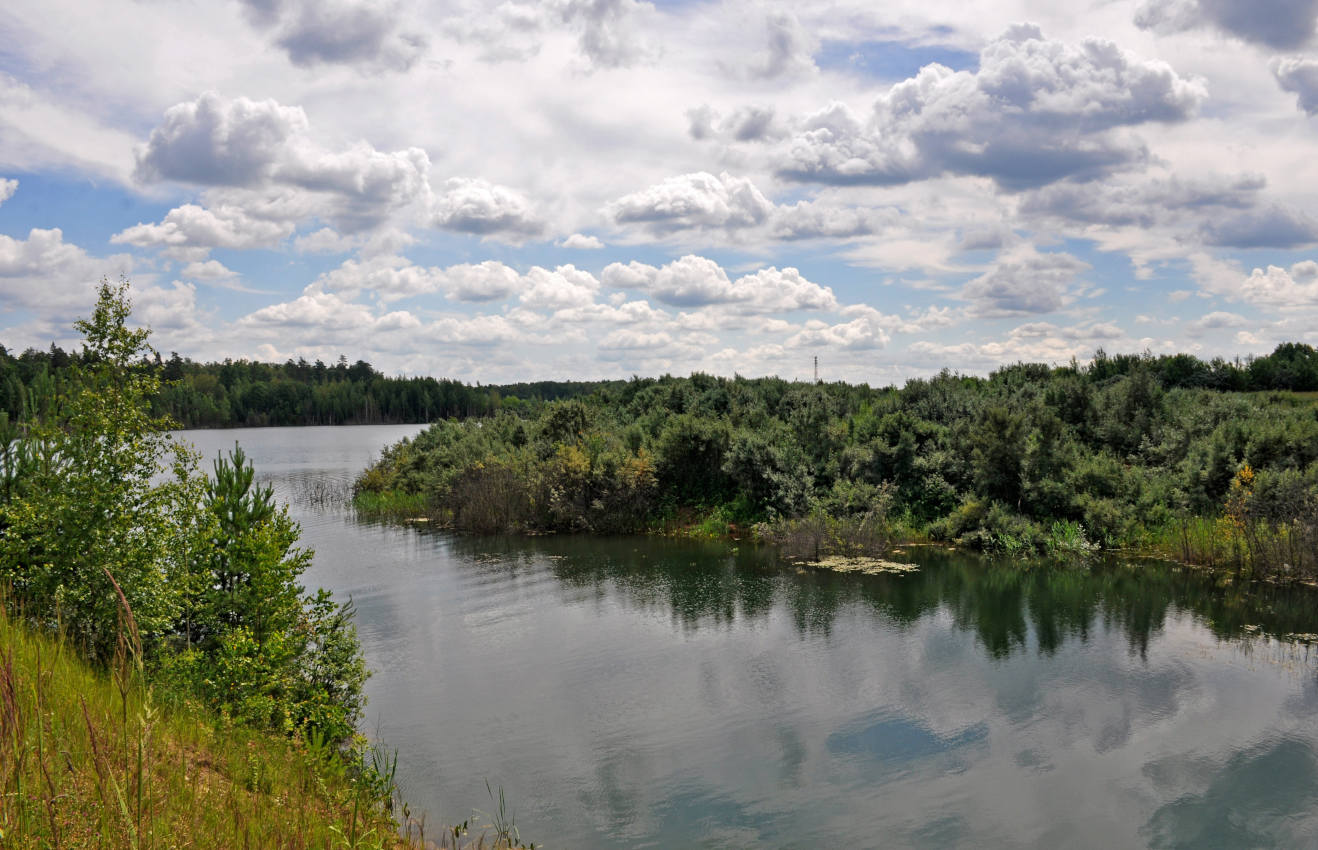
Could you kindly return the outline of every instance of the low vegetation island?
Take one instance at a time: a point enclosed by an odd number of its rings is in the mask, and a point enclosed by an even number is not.
[[[423,516],[470,532],[624,532],[683,529],[713,535],[750,530],[804,561],[827,555],[879,556],[894,542],[935,541],[1012,554],[1073,554],[1120,548],[1267,578],[1313,580],[1318,566],[1318,352],[1304,344],[1284,344],[1271,355],[1240,363],[1175,356],[1097,354],[1088,365],[1015,364],[981,378],[947,372],[894,388],[703,375],[598,383],[576,397],[507,407],[479,419],[448,417],[390,448],[355,484],[359,509],[398,516]]]

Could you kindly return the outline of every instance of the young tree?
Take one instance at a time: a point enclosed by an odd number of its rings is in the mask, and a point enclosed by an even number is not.
[[[68,633],[97,656],[108,656],[116,642],[119,607],[106,570],[115,576],[132,608],[148,649],[165,636],[177,613],[179,600],[172,579],[184,571],[188,550],[178,542],[189,538],[197,519],[198,478],[190,453],[179,449],[167,433],[168,420],[152,416],[150,405],[160,383],[154,372],[137,364],[148,351],[147,330],[128,327],[131,308],[126,280],[114,285],[102,280],[92,317],[75,323],[86,339],[83,355],[70,365],[67,384],[35,407],[41,412],[23,422],[6,450],[6,491],[0,506],[0,580],[8,583],[30,617],[50,626],[60,621]]]

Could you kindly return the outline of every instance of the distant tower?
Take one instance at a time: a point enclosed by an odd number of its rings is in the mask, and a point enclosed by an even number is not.
[[[814,357],[814,380],[817,384],[819,380],[818,363],[818,357],[816,354]]]

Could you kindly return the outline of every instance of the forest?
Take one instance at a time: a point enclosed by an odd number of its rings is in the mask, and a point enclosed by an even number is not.
[[[289,360],[281,364],[242,360],[200,364],[173,352],[167,359],[152,351],[133,365],[137,371],[154,375],[161,383],[152,400],[153,412],[188,428],[422,423],[440,419],[490,415],[504,409],[515,409],[523,400],[533,402],[584,395],[599,386],[597,382],[548,381],[497,386],[467,385],[457,380],[426,377],[386,377],[362,359],[350,364],[342,355],[333,367],[321,361]],[[16,419],[24,414],[33,391],[39,396],[53,391],[79,363],[80,353],[69,353],[53,344],[46,350],[30,348],[15,356],[0,345],[0,409]]]
[[[361,359],[350,364],[344,355],[333,365],[290,359],[281,364],[227,359],[222,362],[198,363],[173,351],[167,359],[152,351],[135,364],[138,370],[157,376],[161,386],[153,401],[153,412],[187,428],[426,423],[441,419],[490,416],[501,411],[535,413],[541,403],[591,395],[598,392],[622,392],[628,382],[560,380],[493,385],[467,384],[456,378],[386,376]],[[1270,391],[1318,391],[1318,369],[1311,346],[1287,342],[1268,355],[1241,361],[1204,361],[1190,355],[1144,356],[1097,354],[1088,374],[1096,381],[1128,372],[1136,360],[1153,370],[1161,387],[1243,392]],[[47,350],[29,348],[15,355],[0,344],[0,409],[15,419],[22,415],[31,392],[45,393],[60,383],[82,354],[65,351],[52,343]]]
[[[356,482],[357,504],[364,509],[421,513],[460,529],[481,532],[587,531],[605,533],[685,528],[715,535],[753,528],[762,539],[819,556],[823,551],[881,551],[894,541],[930,541],[1016,554],[1069,554],[1119,548],[1269,576],[1300,578],[1318,575],[1318,351],[1290,342],[1250,362],[1203,361],[1189,355],[1109,354],[1099,350],[1089,364],[1013,364],[982,378],[946,372],[898,388],[693,375],[602,384],[575,398],[509,407],[480,420],[442,419],[413,439],[394,445]]]

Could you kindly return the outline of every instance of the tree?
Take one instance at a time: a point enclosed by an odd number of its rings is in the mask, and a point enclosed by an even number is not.
[[[120,583],[149,650],[163,638],[176,618],[179,600],[174,579],[184,573],[190,547],[179,542],[193,539],[200,483],[191,454],[177,447],[166,431],[170,421],[151,415],[151,401],[160,387],[155,372],[138,367],[139,357],[150,351],[147,330],[129,328],[131,307],[126,280],[114,285],[102,280],[92,317],[75,323],[86,339],[84,353],[69,365],[67,382],[35,406],[41,412],[23,421],[8,450],[5,471],[15,473],[0,506],[0,579],[9,584],[31,618],[48,626],[59,623],[95,656],[108,657],[116,642],[119,608],[107,571]]]
[[[330,741],[341,741],[352,735],[364,703],[362,689],[367,673],[352,618],[352,603],[337,604],[327,590],[305,597],[298,579],[311,563],[312,553],[296,546],[301,531],[283,507],[276,507],[271,488],[254,484],[256,470],[237,444],[228,457],[218,457],[204,491],[205,542],[202,556],[194,561],[180,628],[187,635],[189,650],[166,662],[166,674],[179,690],[200,695],[214,707],[245,721],[286,731],[317,732]]]

